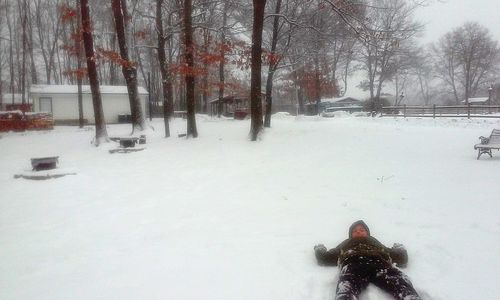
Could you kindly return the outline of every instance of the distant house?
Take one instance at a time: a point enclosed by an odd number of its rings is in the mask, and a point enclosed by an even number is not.
[[[320,111],[327,109],[330,111],[338,110],[342,110],[350,112],[361,111],[363,110],[363,103],[362,101],[352,97],[341,97],[339,98],[333,98],[321,99],[320,106]]]
[[[468,98],[470,105],[488,105],[489,103],[489,97],[477,97],[473,98]],[[464,100],[461,102],[464,104],[466,104],[466,101]]]
[[[220,114],[227,117],[233,117],[236,111],[244,111],[247,113],[249,112],[250,104],[250,100],[248,96],[227,95],[229,96],[224,96],[220,101],[219,98],[215,98],[209,101],[210,107],[210,115],[219,115],[219,109],[221,109]]]
[[[236,119],[243,119],[251,113],[250,106],[251,106],[250,99],[248,95],[230,95],[222,97],[221,102],[218,97],[209,101],[210,107],[210,115],[214,116],[219,114],[219,109],[221,109],[220,114],[226,117],[233,117]],[[262,108],[264,115],[266,110],[265,105],[265,94],[261,94]]]
[[[22,94],[17,93],[13,94],[7,93],[2,95],[2,99],[0,107],[0,110],[5,111],[11,111],[18,110],[27,111],[31,111],[31,104],[28,97],[25,98],[25,102],[26,101],[24,105],[22,103]]]
[[[78,100],[78,89],[77,85],[32,85],[29,90],[29,95],[33,103],[33,111],[38,112],[47,112],[51,113],[56,124],[77,124],[79,119]],[[118,123],[127,119],[130,114],[130,105],[126,86],[100,86],[105,121],[109,124],[114,123]],[[95,122],[92,98],[90,86],[84,85],[82,88],[83,112],[85,122],[91,124]],[[144,88],[139,87],[139,96],[143,109],[143,113],[146,113],[146,104],[148,93]]]

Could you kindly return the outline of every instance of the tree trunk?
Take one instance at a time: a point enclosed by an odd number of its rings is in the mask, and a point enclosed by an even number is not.
[[[10,91],[12,99],[12,104],[14,104],[14,90],[15,92],[14,83],[14,63],[13,44],[13,40],[12,27],[9,10],[8,11],[8,6],[6,6],[6,18],[9,34],[9,61],[10,81]]]
[[[399,76],[397,72],[396,71],[395,78],[395,97],[394,106],[398,106],[399,100],[398,102],[399,94]]]
[[[21,19],[22,25],[22,61],[21,80],[21,84],[22,102],[23,106],[26,102],[26,61],[27,39],[27,34],[26,30],[27,24],[27,4],[26,0],[23,0],[22,13]]]
[[[3,80],[2,75],[3,69],[3,65],[4,64],[0,63],[0,110],[2,110],[3,100]],[[0,49],[2,49],[2,39],[0,39]]]
[[[300,73],[298,68],[294,67],[293,73],[293,77],[295,82],[295,86],[297,98],[298,111],[297,114],[299,115],[304,114],[304,96],[301,82],[300,81],[301,78]]]
[[[319,61],[319,56],[318,58],[319,53],[316,53],[315,56],[314,60],[315,66],[315,78],[314,83],[315,81],[315,86],[316,92],[315,90],[316,110],[316,114],[319,114],[319,111],[321,99],[321,82],[320,78]]]
[[[30,16],[28,22],[29,29],[28,42],[28,49],[30,57],[30,66],[31,82],[32,84],[36,84],[38,83],[38,79],[35,62],[33,47],[33,20],[31,16],[31,9],[30,12]],[[28,6],[29,10],[31,6]]]
[[[266,90],[265,94],[266,104],[265,114],[264,121],[264,127],[269,128],[271,127],[271,122],[272,102],[272,94],[273,84],[274,70],[270,69],[268,72],[267,80],[266,85]],[[274,67],[271,63],[268,68]]]
[[[139,97],[137,81],[137,70],[134,65],[129,59],[125,33],[125,23],[124,16],[127,16],[126,7],[123,7],[121,0],[112,0],[112,7],[114,18],[117,37],[120,50],[120,54],[122,61],[122,72],[126,82],[129,98],[132,122],[132,133],[136,130],[142,131],[146,129],[145,120],[140,99]]]
[[[119,84],[117,73],[116,63],[112,62],[109,62],[109,75],[110,79],[109,80],[109,84],[113,86]],[[116,35],[113,35],[110,37],[111,41],[111,47],[110,47],[112,51],[115,51],[116,47]]]
[[[223,101],[225,85],[225,71],[224,73],[225,65],[225,50],[226,38],[225,31],[227,23],[227,1],[225,1],[223,10],[222,15],[223,13],[223,21],[221,31],[221,45],[220,49],[221,60],[219,66],[219,87],[218,96],[217,115],[220,119],[223,109]]]
[[[271,45],[271,58],[269,64],[268,70],[268,74],[266,86],[266,109],[265,114],[264,127],[271,128],[272,100],[273,78],[276,70],[277,62],[275,57],[278,38],[279,24],[279,16],[281,8],[281,0],[277,0],[275,11],[276,16],[274,17],[273,30]]]
[[[465,105],[469,105],[470,91],[470,80],[471,82],[470,75],[470,68],[471,68],[470,64],[470,60],[467,60],[465,64],[465,76],[464,80],[465,86]]]
[[[82,77],[79,72],[77,74],[77,78],[78,100],[79,123],[79,128],[83,128],[84,126],[84,117],[83,106],[82,83]],[[79,71],[82,69],[81,48],[81,42],[79,38],[75,38],[75,44],[77,64],[77,70]],[[81,24],[81,15],[80,10],[78,10],[77,15],[77,30],[80,31],[82,27]],[[80,3],[80,0],[77,0],[77,4],[79,7]]]
[[[203,74],[202,93],[202,106],[201,110],[203,113],[207,113],[208,101],[208,88],[209,82],[208,83],[209,69],[209,65],[208,60],[204,60],[204,67],[205,73]],[[204,40],[204,49],[208,50],[210,41],[210,33],[208,29],[204,29],[204,34],[203,32]]]
[[[374,68],[376,69],[376,64],[374,67],[373,61],[373,57],[370,51],[372,50],[368,49],[367,65],[367,69],[369,78],[369,86],[370,94],[371,106],[371,110],[372,116],[375,116],[376,105],[377,99],[375,99],[375,85],[374,83],[376,71]]]
[[[165,48],[165,39],[163,27],[162,18],[161,7],[163,3],[163,0],[156,0],[156,24],[158,39],[158,59],[160,67],[161,78],[163,97],[163,112],[165,131],[165,138],[170,137],[169,118],[171,114],[170,109],[169,101],[168,97],[171,92],[168,87],[169,76],[167,68]]]
[[[194,64],[193,51],[192,26],[192,0],[184,0],[184,14],[183,18],[184,24],[184,33],[185,57],[185,61],[188,69],[185,75],[186,89],[187,122],[187,137],[191,136],[195,139],[198,135],[196,126],[195,111],[195,100],[194,98],[195,80],[193,72]]]
[[[262,61],[261,57],[262,51],[262,36],[264,15],[266,0],[253,0],[253,22],[252,37],[251,60],[251,88],[250,92],[251,108],[251,129],[250,133],[251,141],[256,141],[262,129],[262,111],[261,88],[261,69]]]
[[[87,66],[88,73],[93,103],[95,119],[96,133],[94,144],[98,146],[103,142],[108,142],[108,138],[104,116],[100,91],[99,82],[97,75],[97,71],[95,62],[95,58],[93,40],[89,10],[88,0],[80,0],[81,19],[83,39],[85,49]]]
[[[16,89],[19,93],[21,90],[21,83],[22,65],[22,61],[21,57],[22,57],[21,51],[22,52],[21,46],[22,40],[21,42],[19,38],[15,38],[14,40],[15,44],[16,63],[17,67],[16,66],[17,71],[16,76],[17,77],[16,82]]]
[[[171,118],[172,118],[174,110],[174,91],[173,82],[175,78],[172,74],[168,73],[169,75],[167,78],[166,84],[168,93],[167,94],[167,105],[168,111],[167,111],[169,120]],[[168,70],[173,63],[173,55],[174,55],[172,43],[172,36],[168,36],[170,37],[166,40],[166,42],[168,49],[168,61],[166,65],[167,69]],[[170,28],[171,26],[171,19],[170,15],[167,19],[167,23]]]

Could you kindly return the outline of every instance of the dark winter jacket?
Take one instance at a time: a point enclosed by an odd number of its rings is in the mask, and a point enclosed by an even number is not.
[[[405,267],[408,261],[407,252],[402,245],[395,244],[391,249],[385,246],[376,239],[370,236],[365,238],[350,238],[344,241],[335,248],[328,250],[322,245],[316,246],[314,250],[318,263],[322,265],[343,266],[348,259],[357,256],[361,256],[379,258],[385,261],[389,264],[395,263],[399,267]]]

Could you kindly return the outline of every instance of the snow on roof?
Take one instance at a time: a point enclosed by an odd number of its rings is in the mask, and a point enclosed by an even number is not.
[[[249,99],[248,96],[244,95],[227,95],[223,97],[223,101],[226,102],[231,102],[234,100],[245,100]],[[208,103],[215,103],[219,101],[219,99],[218,97],[208,101],[210,102]]]
[[[321,102],[324,103],[332,103],[339,102],[347,100],[361,101],[352,97],[346,96],[343,97],[335,98],[329,98],[321,99]]]
[[[78,85],[32,85],[30,88],[30,93],[35,93],[42,94],[40,93],[55,94],[74,94],[78,93]],[[101,85],[100,90],[101,94],[128,94],[127,87],[125,86],[111,86]],[[90,85],[82,85],[82,93],[87,94],[91,94]],[[148,94],[147,90],[139,86],[138,88],[139,94],[146,95]]]
[[[489,98],[487,97],[476,97],[474,98],[469,98],[469,103],[482,103],[488,101]],[[461,101],[464,103],[465,103],[465,100]]]
[[[18,110],[13,110],[11,111],[0,111],[0,115],[4,115],[15,114],[21,115],[23,114],[22,111]]]

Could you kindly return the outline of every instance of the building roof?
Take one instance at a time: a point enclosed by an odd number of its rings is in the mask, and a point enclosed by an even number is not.
[[[331,103],[348,102],[361,102],[361,101],[352,97],[346,96],[342,97],[336,98],[331,98],[321,99],[321,102],[324,103]]]
[[[224,96],[222,100],[225,103],[233,103],[233,101],[242,101],[247,100],[250,98],[247,96],[243,96],[231,95],[227,95],[229,96]],[[220,102],[219,99],[220,98],[215,98],[211,100],[208,102],[212,104]]]
[[[32,85],[29,90],[31,94],[35,93],[40,94],[78,94],[78,85]],[[101,94],[128,94],[127,87],[125,86],[111,86],[101,85],[100,90]],[[90,85],[82,85],[82,93],[87,94],[91,94]],[[148,94],[147,90],[139,86],[138,88],[139,94],[144,95]]]
[[[469,103],[484,103],[488,101],[490,99],[487,97],[476,97],[474,98],[469,98]],[[465,103],[465,99],[464,101],[461,102]]]

